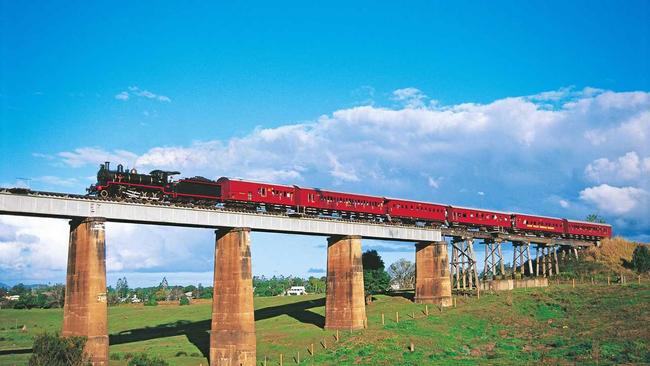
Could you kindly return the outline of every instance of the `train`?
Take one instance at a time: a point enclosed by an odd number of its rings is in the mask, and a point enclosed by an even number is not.
[[[475,230],[571,239],[596,240],[612,237],[611,225],[597,223],[518,213],[496,211],[395,198],[340,192],[332,190],[260,182],[224,177],[214,180],[199,176],[174,180],[173,176],[180,175],[178,171],[153,170],[147,174],[140,174],[134,169],[125,169],[121,164],[111,171],[110,162],[101,163],[97,176],[97,182],[87,189],[89,195],[103,198],[186,203],[201,206],[215,206],[245,210],[281,213],[297,216],[314,216],[353,220],[440,227],[456,227]]]

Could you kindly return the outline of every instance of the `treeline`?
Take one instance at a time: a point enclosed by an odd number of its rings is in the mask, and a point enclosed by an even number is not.
[[[185,286],[175,285],[170,285],[164,276],[158,286],[130,288],[126,277],[118,279],[115,286],[108,286],[106,295],[107,303],[111,306],[132,303],[141,303],[145,305],[154,306],[160,301],[179,301],[180,305],[189,305],[192,299],[213,299],[213,286],[205,287],[201,284]],[[413,263],[405,259],[401,259],[394,263],[386,270],[383,260],[375,250],[370,250],[363,253],[362,257],[365,291],[368,301],[373,300],[370,295],[386,292],[397,289],[412,289],[414,284],[415,268]],[[18,284],[8,289],[0,287],[0,307],[20,309],[63,307],[65,298],[65,286],[61,284],[29,286]],[[293,276],[275,276],[268,278],[264,276],[253,276],[253,286],[254,296],[279,296],[286,295],[288,290],[295,286],[303,286],[306,293],[319,294],[326,293],[326,276],[319,277],[311,276],[306,279]]]
[[[265,276],[254,276],[253,278],[254,296],[273,296],[284,295],[292,286],[304,286],[307,293],[325,293],[326,279],[325,277],[316,278],[312,276],[306,279],[290,276],[274,276],[270,278],[266,278]]]
[[[35,308],[54,308],[63,307],[65,295],[65,288],[62,284],[50,285],[27,286],[20,283],[10,288],[0,288],[0,308],[28,309]]]

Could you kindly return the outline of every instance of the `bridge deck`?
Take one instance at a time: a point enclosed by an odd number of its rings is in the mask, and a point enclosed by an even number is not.
[[[71,219],[78,217],[101,217],[113,222],[118,222],[208,228],[229,227],[246,227],[255,231],[317,235],[358,235],[366,238],[401,241],[441,241],[441,233],[439,229],[408,226],[403,226],[306,217],[292,217],[284,215],[231,211],[215,208],[201,208],[170,204],[121,202],[110,200],[105,200],[77,195],[53,194],[41,192],[31,192],[26,194],[12,193],[6,190],[0,190],[0,214]]]

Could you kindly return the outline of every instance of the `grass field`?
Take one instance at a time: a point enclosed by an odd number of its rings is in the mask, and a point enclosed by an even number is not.
[[[512,292],[482,293],[480,299],[459,297],[456,308],[439,309],[429,306],[430,315],[425,317],[423,305],[414,304],[405,296],[378,296],[376,301],[368,307],[368,330],[340,333],[340,340],[336,343],[333,331],[324,331],[324,297],[318,296],[255,298],[258,365],[268,356],[268,365],[278,365],[279,353],[284,354],[284,365],[294,365],[299,351],[301,363],[309,365],[464,365],[487,364],[501,365],[552,364],[650,364],[650,284],[630,285],[577,285],[575,289],[568,285],[553,286],[545,289],[518,289]],[[181,307],[176,305],[149,307],[127,305],[109,308],[109,324],[111,365],[126,365],[125,354],[142,352],[161,356],[172,365],[207,365],[210,318],[210,302]],[[4,310],[0,311],[0,365],[22,365],[28,362],[32,336],[40,332],[58,330],[63,322],[61,309],[41,310]],[[315,349],[315,356],[307,354],[311,342]],[[395,312],[400,313],[400,323],[395,322]],[[381,313],[385,313],[385,326],[381,324]],[[411,341],[415,347],[413,353],[408,349]],[[24,324],[26,332],[20,330]]]

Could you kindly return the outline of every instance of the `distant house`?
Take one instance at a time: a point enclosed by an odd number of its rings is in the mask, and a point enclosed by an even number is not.
[[[188,298],[192,299],[193,297],[193,292],[191,291],[187,291],[189,292],[185,292],[184,295]]]
[[[134,294],[133,294],[130,300],[132,304],[133,303],[140,303],[141,301],[141,299],[136,296],[138,295]]]
[[[5,299],[12,301],[18,301],[20,299],[20,295],[9,295],[4,297],[7,298]]]
[[[303,286],[292,286],[288,291],[287,289],[286,294],[289,296],[298,296],[306,294],[305,287]]]

